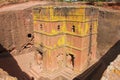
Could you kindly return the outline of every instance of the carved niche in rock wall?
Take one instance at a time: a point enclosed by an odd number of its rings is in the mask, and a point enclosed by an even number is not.
[[[40,45],[37,49],[36,47],[37,52],[35,54],[35,58],[37,65],[39,65],[42,70],[43,66],[43,62],[44,52],[45,54],[44,48],[42,44],[40,44]]]
[[[74,55],[69,53],[70,54],[66,54],[66,66],[69,68],[73,69],[74,67],[74,59],[75,59]]]

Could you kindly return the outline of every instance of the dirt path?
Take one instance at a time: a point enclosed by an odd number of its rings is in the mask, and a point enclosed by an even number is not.
[[[0,12],[7,11],[20,10],[21,10],[31,7],[38,5],[45,5],[50,3],[51,2],[43,1],[31,1],[29,2],[23,3],[10,5],[6,6],[0,8]]]

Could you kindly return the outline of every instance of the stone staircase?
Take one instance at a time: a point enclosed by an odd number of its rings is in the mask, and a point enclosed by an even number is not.
[[[61,73],[61,75],[68,79],[68,80],[72,80],[77,74],[75,74],[75,73],[72,69],[68,68],[67,68],[63,69],[63,71]]]
[[[52,72],[40,71],[39,66],[37,67],[35,66],[31,68],[30,73],[31,77],[34,77],[35,80],[72,80],[77,74],[75,74],[75,73],[72,69],[68,68],[66,68],[66,67]],[[43,79],[41,79],[41,78],[42,78]],[[63,79],[63,78],[64,78],[65,79]]]

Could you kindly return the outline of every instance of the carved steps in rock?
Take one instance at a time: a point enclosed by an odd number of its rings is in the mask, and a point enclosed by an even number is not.
[[[68,80],[71,80],[75,77],[77,77],[75,76],[79,74],[73,71],[73,70],[69,68],[65,68],[63,72],[61,73],[65,76],[64,77],[68,78]]]
[[[30,71],[31,75],[35,78],[35,80],[43,78],[47,78],[51,80],[55,80],[54,79],[56,80],[58,78],[63,77],[67,79],[68,80],[72,80],[73,77],[75,77],[75,74],[73,70],[69,68],[64,68],[57,70],[53,72],[41,72],[39,66],[37,66],[39,67],[35,66],[33,67],[32,67]]]
[[[50,80],[54,80],[54,79],[60,76],[62,70],[57,70],[55,71],[54,71],[50,73],[51,72],[47,73],[49,72],[43,73],[40,75],[46,77],[47,76]]]
[[[63,76],[69,80],[72,80],[74,72],[70,69],[64,69],[61,74]]]

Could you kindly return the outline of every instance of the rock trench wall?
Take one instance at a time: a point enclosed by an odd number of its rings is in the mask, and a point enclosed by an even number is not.
[[[97,52],[99,56],[101,56],[105,54],[110,48],[111,47],[119,40],[120,40],[120,12],[114,11],[115,10],[111,11],[100,9],[99,14],[99,19],[98,32],[98,36],[97,40],[98,44],[98,50],[97,51],[99,52]]]
[[[27,10],[13,11],[5,12],[1,12],[0,15],[0,44],[5,48],[7,49],[5,50],[11,51],[13,50],[20,51],[28,44],[32,44],[33,32],[33,28],[32,13],[31,15],[32,11],[28,9]],[[0,52],[4,51],[4,49],[0,48]]]

